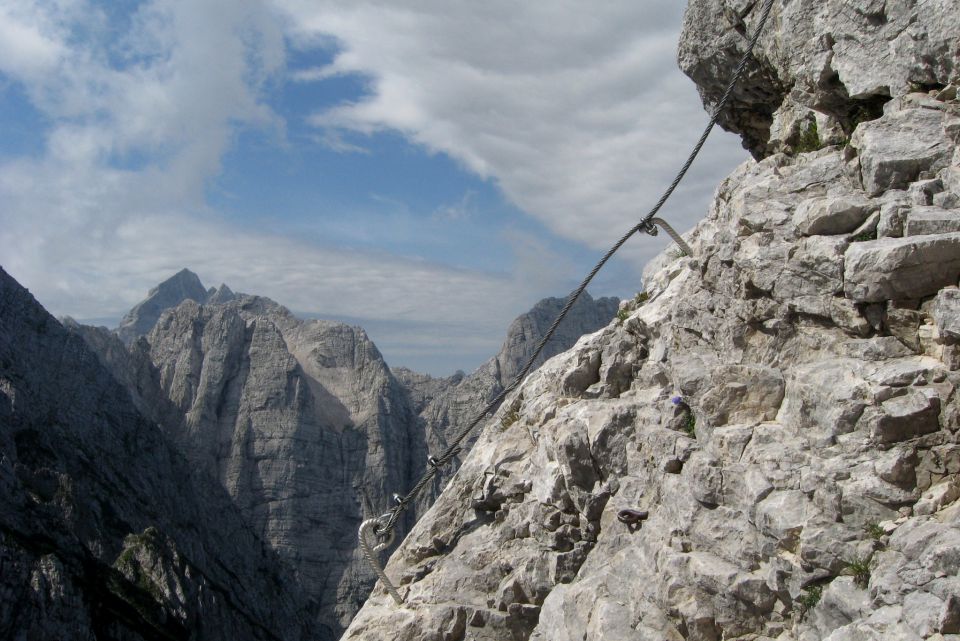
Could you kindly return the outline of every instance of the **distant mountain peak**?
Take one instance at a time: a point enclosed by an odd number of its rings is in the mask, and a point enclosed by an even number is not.
[[[183,269],[154,287],[150,289],[149,294],[153,294],[159,292],[170,292],[178,290],[193,292],[202,291],[206,294],[206,290],[203,286],[198,275],[187,268]]]
[[[128,346],[138,337],[148,333],[165,310],[178,305],[186,300],[193,300],[201,304],[206,302],[210,296],[197,274],[185,268],[149,290],[147,297],[133,308],[122,320],[117,330],[119,336]]]
[[[211,288],[208,292],[208,297],[206,302],[209,304],[214,304],[225,303],[236,299],[237,296],[226,284],[222,283],[218,288]]]

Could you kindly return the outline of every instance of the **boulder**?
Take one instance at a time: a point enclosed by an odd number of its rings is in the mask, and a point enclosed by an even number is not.
[[[937,294],[933,308],[932,315],[940,335],[954,339],[960,339],[960,289],[953,287],[941,289]]]
[[[880,302],[885,300],[916,299],[935,294],[939,289],[948,285],[956,285],[960,274],[960,233],[951,233],[897,238],[887,238],[851,244],[845,253],[844,274],[844,294],[857,302]]]
[[[952,210],[931,206],[922,206],[914,208],[908,212],[903,230],[903,236],[912,236],[960,232],[960,210]]]
[[[873,197],[891,189],[904,189],[924,173],[934,174],[948,165],[953,153],[953,144],[945,136],[942,129],[944,116],[942,112],[928,109],[908,109],[884,115],[881,119],[863,123],[857,128],[849,144],[858,151],[862,178],[865,191]]]
[[[847,197],[824,197],[805,201],[798,207],[793,217],[793,221],[799,234],[810,236],[815,235],[832,235],[843,234],[854,231],[865,221],[869,214],[868,203],[864,200],[858,200]]]

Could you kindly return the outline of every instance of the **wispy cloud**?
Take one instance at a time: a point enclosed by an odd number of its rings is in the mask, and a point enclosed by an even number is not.
[[[630,226],[669,181],[706,120],[693,85],[677,72],[674,57],[682,3],[671,0],[608,2],[603,4],[421,1],[411,5],[371,1],[345,3],[274,0],[293,17],[301,38],[330,33],[342,47],[327,73],[360,73],[371,78],[369,97],[316,112],[311,123],[324,130],[369,133],[395,129],[430,150],[449,154],[477,174],[494,179],[512,201],[562,235],[600,249]],[[679,192],[671,213],[682,229],[704,215],[707,192],[701,183],[713,184],[737,162],[746,158],[737,141],[731,137],[710,144],[689,183],[702,185]],[[639,262],[649,257],[650,250],[634,253]]]
[[[349,74],[335,65],[326,65],[291,71],[288,77],[295,82],[316,82]]]
[[[0,38],[0,72],[15,82],[48,123],[41,157],[15,159],[0,165],[0,253],[5,267],[25,282],[55,311],[97,317],[142,295],[142,276],[180,243],[190,243],[190,226],[169,214],[191,214],[198,221],[215,216],[205,205],[205,189],[240,126],[269,127],[281,124],[262,101],[261,89],[284,64],[284,36],[275,15],[253,0],[223,3],[158,0],[141,4],[118,36],[103,5],[85,0],[62,0],[41,3],[18,0],[0,6],[0,32],[15,38]],[[168,246],[150,246],[150,240],[124,232],[144,219],[169,220]],[[141,258],[131,262],[122,256],[137,255]]]
[[[339,153],[356,153],[368,155],[372,152],[369,148],[348,140],[344,132],[330,129],[321,132],[317,135],[312,137],[312,141],[323,147]]]
[[[363,137],[389,130],[432,152],[442,153],[500,188],[509,200],[563,237],[600,249],[624,230],[664,184],[705,121],[693,86],[676,72],[673,59],[680,9],[674,0],[629,0],[602,3],[422,0],[410,4],[368,0],[147,0],[119,19],[115,5],[97,0],[8,0],[0,5],[0,79],[23,94],[45,123],[42,153],[0,163],[0,262],[55,312],[89,318],[119,315],[162,278],[187,265],[208,281],[270,296],[296,310],[363,319],[383,327],[433,327],[435,351],[456,344],[493,345],[510,318],[545,293],[556,294],[572,276],[569,263],[544,241],[516,231],[506,234],[518,260],[504,273],[463,270],[374,251],[357,252],[244,226],[210,205],[208,190],[244,131],[256,129],[284,148],[286,122],[269,106],[272,93],[284,82],[322,83],[346,76],[363,78],[362,97],[312,114],[316,145],[364,158],[372,149]],[[677,195],[676,219],[682,229],[701,216],[709,189],[741,154],[732,140],[709,146],[698,171]],[[425,214],[437,219],[475,222],[482,217],[471,191]],[[285,67],[290,48],[336,50],[331,64],[291,72]],[[405,330],[382,330],[415,351],[432,349]],[[657,245],[647,243],[632,256],[639,265]]]
[[[445,204],[435,210],[432,217],[436,220],[459,221],[467,219],[474,215],[476,211],[476,192],[468,189],[458,201],[451,203]]]

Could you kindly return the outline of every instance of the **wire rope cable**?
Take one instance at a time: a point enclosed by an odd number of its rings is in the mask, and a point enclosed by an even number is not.
[[[430,456],[428,469],[406,496],[394,496],[396,504],[391,511],[376,519],[366,521],[361,541],[369,528],[381,541],[390,537],[401,515],[424,488],[438,473],[441,468],[460,452],[462,443],[478,424],[494,412],[506,397],[520,385],[530,371],[554,333],[588,285],[609,260],[636,232],[643,231],[655,236],[656,232],[654,225],[660,222],[655,216],[673,193],[695,160],[730,98],[746,67],[771,11],[774,0],[765,0],[759,20],[753,36],[721,98],[714,108],[709,122],[681,168],[669,186],[649,212],[611,247],[568,298],[566,303],[536,347],[534,351],[513,381],[491,400],[466,427],[461,430],[442,454],[436,457]],[[395,600],[399,600],[395,589],[374,559],[372,553],[364,554]]]

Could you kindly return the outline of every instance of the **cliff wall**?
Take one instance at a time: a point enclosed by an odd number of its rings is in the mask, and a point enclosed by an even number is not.
[[[358,551],[356,533],[362,519],[383,513],[393,506],[392,494],[406,492],[423,472],[429,455],[446,449],[447,440],[510,381],[505,379],[531,351],[563,300],[547,299],[514,321],[500,353],[472,374],[439,379],[387,366],[378,349],[361,328],[323,320],[302,321],[270,299],[231,292],[225,285],[207,292],[194,273],[184,270],[152,289],[147,299],[132,309],[116,333],[65,321],[72,330],[80,334],[127,389],[139,410],[162,428],[198,470],[219,482],[228,492],[253,530],[294,570],[304,595],[317,605],[312,631],[314,639],[337,639],[366,598],[376,578]],[[547,355],[570,347],[579,335],[603,326],[616,312],[617,300],[584,298],[573,310],[561,333],[548,345]],[[401,536],[432,502],[444,484],[439,480],[421,496],[419,504],[400,525]],[[460,461],[444,471],[450,476]]]
[[[208,477],[196,471],[153,423],[139,414],[130,397],[80,338],[66,330],[8,275],[0,269],[0,637],[7,639],[103,639],[107,640],[236,639],[285,640],[307,638],[309,614],[292,571],[252,531],[225,491]]]
[[[706,218],[687,236],[694,258],[658,257],[645,271],[644,288],[623,322],[616,321],[548,362],[504,403],[442,495],[391,557],[386,570],[407,600],[400,608],[378,587],[345,633],[344,640],[649,640],[835,641],[953,639],[960,631],[960,445],[958,437],[960,226],[960,106],[956,100],[959,12],[956,2],[815,2],[775,2],[770,25],[724,125],[741,132],[757,159],[740,167],[718,187]],[[716,99],[755,24],[760,2],[693,0],[688,8],[680,49],[681,65],[695,77],[707,104]]]

